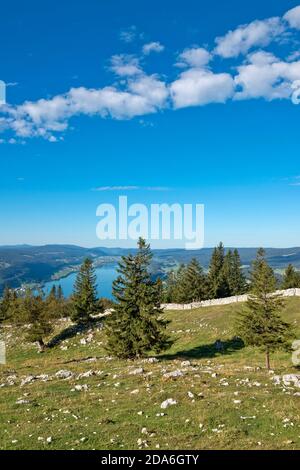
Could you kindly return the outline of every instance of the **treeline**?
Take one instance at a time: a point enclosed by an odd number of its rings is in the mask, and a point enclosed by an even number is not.
[[[48,295],[45,295],[42,289],[35,291],[28,289],[23,293],[19,293],[6,287],[0,302],[0,323],[7,322],[17,325],[29,324],[27,338],[29,342],[37,343],[41,351],[45,348],[44,338],[48,336],[52,333],[55,320],[70,317],[74,323],[81,324],[88,323],[93,315],[101,313],[107,308],[111,307],[112,303],[107,299],[101,298],[97,298],[96,289],[96,280],[93,265],[91,259],[86,259],[83,263],[77,276],[73,293],[69,298],[65,298],[61,286],[53,286]]]
[[[236,331],[245,343],[259,348],[266,353],[266,366],[270,368],[270,354],[277,349],[289,347],[290,340],[293,336],[292,326],[282,320],[280,314],[284,307],[284,301],[280,295],[273,293],[279,286],[273,270],[267,263],[264,250],[259,249],[252,265],[248,282],[243,273],[239,254],[237,250],[225,252],[222,242],[213,251],[207,274],[194,258],[187,266],[181,266],[178,271],[170,273],[164,284],[161,279],[153,280],[150,273],[152,255],[149,244],[141,237],[136,253],[123,256],[118,268],[118,276],[113,285],[114,303],[106,299],[98,299],[95,271],[91,259],[85,259],[78,273],[72,296],[66,300],[60,287],[52,289],[47,296],[42,292],[35,293],[29,290],[21,295],[7,288],[0,303],[0,321],[17,324],[26,324],[27,340],[36,343],[42,352],[47,346],[45,339],[51,335],[55,322],[58,318],[69,317],[79,326],[88,326],[95,317],[107,308],[113,307],[110,315],[105,318],[104,325],[106,336],[106,351],[111,355],[121,358],[132,359],[144,356],[149,352],[158,353],[168,348],[172,342],[166,331],[167,322],[163,317],[162,300],[181,303],[242,294],[247,291],[249,295],[244,312],[240,315]],[[281,287],[286,288],[300,287],[300,275],[290,264],[286,269]]]
[[[207,274],[196,259],[192,259],[189,264],[180,266],[177,271],[171,271],[168,275],[164,291],[164,301],[167,303],[185,303],[196,302],[208,299],[212,299],[244,294],[248,288],[245,276],[242,269],[240,257],[238,250],[228,250],[226,254],[222,242],[213,250]]]
[[[163,288],[163,301],[166,303],[185,303],[198,302],[203,300],[221,298],[245,294],[249,291],[251,281],[246,276],[243,270],[239,253],[237,249],[225,251],[223,244],[221,242],[213,251],[207,273],[195,258],[187,264],[181,264],[177,270],[172,270],[169,272]],[[276,280],[276,289],[281,289],[300,288],[300,274],[291,263],[289,264],[283,274],[282,281]]]

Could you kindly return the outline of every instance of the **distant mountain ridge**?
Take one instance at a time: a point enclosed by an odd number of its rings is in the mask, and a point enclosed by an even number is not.
[[[5,285],[15,288],[24,283],[42,283],[51,280],[52,276],[61,271],[70,269],[77,269],[85,257],[91,257],[98,264],[116,261],[120,257],[136,250],[127,248],[112,248],[100,247],[88,248],[72,245],[51,244],[39,246],[24,245],[8,246],[0,246],[0,291],[2,291]],[[158,274],[162,274],[167,270],[181,263],[186,263],[195,256],[204,268],[208,267],[213,248],[204,248],[199,250],[167,249],[153,250],[154,256],[152,270]],[[290,262],[300,271],[300,247],[292,247],[290,248],[266,248],[266,256],[270,265],[280,273]],[[243,266],[247,269],[256,256],[257,248],[243,248],[238,248]],[[226,247],[225,250],[234,249],[234,247]]]

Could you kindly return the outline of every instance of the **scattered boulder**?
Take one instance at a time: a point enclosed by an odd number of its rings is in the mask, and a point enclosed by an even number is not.
[[[181,363],[181,367],[187,367],[191,366],[191,362],[188,360],[183,361]]]
[[[287,375],[283,375],[282,378],[284,385],[287,386],[293,385],[300,388],[300,375],[298,374],[285,374]]]
[[[143,362],[146,363],[157,363],[160,361],[155,357],[149,357],[151,358],[144,359]]]
[[[33,382],[36,378],[35,376],[31,375],[30,375],[26,377],[21,381],[21,387],[28,384]]]
[[[77,376],[76,380],[81,380],[79,379],[86,378],[90,377],[97,374],[92,370],[89,370],[89,371],[82,373]]]
[[[165,373],[163,375],[164,378],[175,378],[182,377],[184,375],[182,371],[179,369],[176,370],[171,372]]]
[[[58,370],[60,371],[56,372],[55,377],[61,379],[68,379],[72,377],[73,375],[73,373],[71,371],[67,370]]]
[[[176,405],[177,403],[177,401],[171,398],[168,398],[168,399],[161,403],[161,409],[165,409],[172,405]]]
[[[88,385],[86,384],[82,384],[84,385],[74,385],[76,386],[72,389],[70,390],[73,391],[87,391],[88,389]]]
[[[30,401],[28,400],[22,399],[20,399],[16,401],[16,403],[17,405],[30,404]]]
[[[129,375],[139,375],[144,373],[144,369],[142,368],[137,368],[129,372]]]
[[[39,375],[35,377],[37,379],[35,380],[40,380],[44,382],[48,381],[49,379],[49,375],[47,374],[42,374],[40,375]]]

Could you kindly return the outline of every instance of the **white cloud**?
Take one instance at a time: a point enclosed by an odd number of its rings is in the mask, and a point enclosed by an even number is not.
[[[117,75],[126,77],[127,76],[131,76],[136,75],[142,73],[142,70],[140,66],[138,58],[132,55],[125,54],[116,55],[112,56],[110,69]]]
[[[171,94],[175,108],[180,108],[189,106],[204,105],[210,103],[223,103],[233,96],[234,88],[234,81],[230,74],[224,73],[215,74],[209,70],[191,69],[182,73],[180,77],[171,84]]]
[[[280,17],[274,17],[263,20],[256,20],[248,24],[240,26],[234,30],[228,32],[225,36],[216,38],[217,45],[215,49],[215,53],[225,58],[236,57],[241,54],[246,54],[252,47],[263,47],[268,45],[276,37],[283,33],[285,28]]]
[[[122,29],[119,36],[121,40],[122,41],[126,43],[130,43],[134,41],[136,37],[137,33],[137,29],[136,26],[133,25],[123,30]]]
[[[11,130],[18,137],[26,138],[41,137],[55,143],[58,139],[56,134],[64,132],[68,127],[70,118],[80,115],[98,115],[104,118],[109,117],[115,119],[130,119],[136,116],[142,116],[146,114],[154,113],[165,107],[169,96],[169,91],[167,85],[155,75],[149,76],[142,74],[135,77],[130,77],[124,89],[114,86],[109,86],[98,89],[89,89],[84,87],[72,88],[64,95],[58,95],[50,99],[41,99],[35,102],[27,102],[16,107],[6,106],[4,116],[0,118],[0,132]]]
[[[84,114],[93,115],[97,114],[103,117],[111,117],[117,119],[128,119],[146,114],[155,112],[156,108],[155,104],[149,101],[146,96],[131,92],[126,90],[122,91],[114,87],[106,87],[102,89],[87,89],[83,87],[79,88],[75,88],[70,90],[68,97],[70,100],[70,109],[73,115],[78,114]]]
[[[182,67],[188,66],[195,67],[202,67],[208,64],[211,59],[211,55],[205,48],[194,46],[195,47],[185,49],[178,57],[178,61],[175,66]]]
[[[151,42],[144,45],[142,50],[144,55],[148,55],[152,52],[156,52],[158,53],[163,51],[164,50],[164,46],[159,42]]]
[[[97,88],[75,87],[66,92],[49,99],[40,99],[36,101],[27,101],[19,105],[2,105],[0,109],[0,132],[6,138],[0,139],[0,143],[24,143],[26,138],[39,137],[54,143],[61,140],[64,132],[69,128],[70,119],[80,115],[92,116],[97,115],[103,118],[124,119],[140,118],[139,122],[144,125],[142,116],[166,109],[176,109],[191,106],[202,106],[211,103],[225,103],[228,99],[239,100],[262,98],[269,101],[276,99],[290,99],[300,78],[300,68],[299,51],[295,50],[295,42],[291,42],[291,51],[284,50],[286,59],[280,58],[271,53],[261,49],[275,40],[281,43],[283,39],[295,39],[296,31],[291,32],[291,28],[300,29],[300,7],[296,7],[285,14],[283,18],[275,17],[264,20],[257,20],[228,32],[225,36],[216,38],[216,46],[212,54],[205,48],[196,45],[185,49],[178,55],[176,65],[184,69],[173,79],[162,77],[155,73],[146,74],[141,65],[149,53],[162,51],[164,46],[157,42],[150,42],[143,45],[143,55],[118,54],[111,57],[109,69],[116,75],[114,85]],[[230,61],[228,69],[223,72],[213,70],[212,58],[217,54],[225,58],[235,58],[244,53],[243,61],[233,68]],[[137,33],[137,28],[133,26],[121,32],[121,39],[126,42],[130,42],[138,36],[141,40],[141,35]]]
[[[156,191],[167,191],[171,189],[169,187],[157,186],[150,186],[146,187],[140,186],[100,186],[102,187],[97,187],[92,189],[93,191],[97,191],[101,192],[106,191],[132,191],[137,190]]]
[[[284,15],[284,19],[288,22],[291,27],[296,29],[300,29],[300,6],[298,6],[290,10]]]
[[[169,92],[167,87],[165,83],[159,79],[156,75],[148,76],[145,75],[135,80],[129,80],[128,85],[129,91],[135,94],[142,96],[146,98],[148,103],[158,108],[164,107],[168,98]]]
[[[261,51],[248,56],[247,63],[237,68],[238,72],[235,81],[240,90],[236,92],[234,99],[249,99],[262,98],[270,101],[276,99],[287,99],[291,97],[292,91],[292,85],[295,80],[300,79],[300,61],[289,62],[285,62],[277,58],[272,54]]]

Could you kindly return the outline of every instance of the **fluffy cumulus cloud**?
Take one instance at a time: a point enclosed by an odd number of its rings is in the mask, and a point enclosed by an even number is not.
[[[235,95],[235,99],[240,99],[263,98],[267,100],[282,99],[286,99],[290,97],[293,89],[293,83],[300,78],[300,61],[286,62],[279,59],[272,54],[261,51],[249,55],[245,64],[238,67],[238,73],[235,78],[238,89]]]
[[[57,139],[56,134],[59,134],[67,129],[69,120],[72,116],[85,115],[91,116],[98,115],[103,118],[124,119],[130,119],[134,117],[156,112],[165,107],[169,94],[166,84],[156,75],[149,76],[142,74],[137,77],[129,79],[125,88],[121,89],[114,86],[109,86],[98,89],[89,89],[84,87],[72,88],[64,95],[59,95],[47,100],[42,99],[35,102],[28,102],[16,107],[7,106],[3,111],[4,117],[0,117],[0,132],[11,130],[19,138],[42,137],[54,143]]]
[[[295,50],[295,40],[300,28],[300,6],[287,11],[283,16],[256,20],[240,26],[216,38],[212,49],[196,45],[184,49],[177,55],[175,63],[177,70],[174,78],[163,77],[153,71],[147,74],[144,69],[146,59],[150,53],[164,51],[164,46],[158,42],[150,42],[143,45],[141,55],[117,54],[111,57],[108,70],[113,73],[114,83],[100,88],[77,87],[49,99],[40,99],[36,101],[27,101],[19,105],[2,105],[0,109],[0,143],[23,143],[29,138],[38,137],[54,142],[60,140],[68,128],[71,118],[82,115],[123,120],[138,117],[168,109],[175,109],[193,106],[203,106],[212,103],[225,103],[229,100],[264,99],[268,101],[278,99],[290,99],[295,91],[300,92],[300,58],[299,51]],[[133,42],[138,36],[137,28],[133,26],[121,32],[120,37],[124,43]],[[272,41],[276,41],[280,45],[284,39],[285,51],[280,55],[280,47],[276,49],[276,56],[271,50]],[[287,45],[291,45],[291,50],[287,51]],[[217,64],[219,70],[213,70]]]
[[[289,23],[290,27],[298,29],[300,29],[300,6],[298,6],[290,10],[284,15],[284,19]]]
[[[234,30],[228,32],[225,36],[216,38],[216,44],[215,53],[225,58],[237,57],[238,55],[247,53],[252,47],[261,47],[266,46],[271,43],[272,40],[284,32],[284,26],[280,17],[274,17],[262,21],[256,20],[248,24],[240,26]]]
[[[139,59],[133,55],[125,54],[118,55],[113,55],[110,62],[110,69],[117,75],[123,77],[136,75],[142,73],[142,70],[140,66]]]
[[[212,57],[211,53],[204,48],[195,46],[190,48],[185,49],[182,53],[180,53],[178,57],[178,62],[175,64],[179,67],[188,67],[186,66],[195,67],[202,67],[208,64]]]
[[[164,50],[164,46],[159,42],[151,42],[149,43],[148,43],[143,46],[143,53],[144,55],[148,55],[152,52],[154,52],[158,53],[163,51]]]
[[[220,73],[216,74],[210,71],[198,69],[190,69],[190,70],[183,72],[180,77],[171,84],[171,95],[175,108],[181,108],[191,106],[204,105],[210,103],[224,103],[233,95],[234,89],[234,81],[230,74],[224,73]]]

